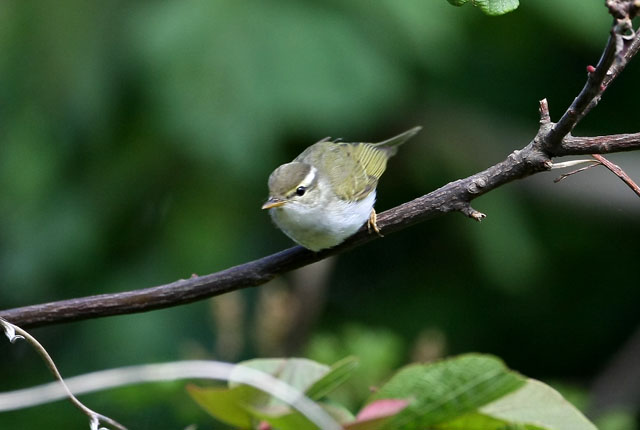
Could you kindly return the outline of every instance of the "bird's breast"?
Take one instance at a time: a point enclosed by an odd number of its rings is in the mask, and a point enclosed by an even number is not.
[[[278,227],[293,240],[303,246],[314,251],[335,246],[359,230],[362,225],[368,220],[374,205],[376,195],[375,190],[361,201],[351,202],[338,199],[333,199],[328,203],[311,207],[300,205],[293,202],[285,204],[281,207],[270,209],[271,217]]]

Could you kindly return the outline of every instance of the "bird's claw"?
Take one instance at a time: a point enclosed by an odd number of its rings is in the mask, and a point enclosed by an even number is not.
[[[371,233],[372,228],[379,237],[384,237],[377,225],[377,215],[374,208],[373,210],[372,208],[369,218],[367,222],[367,228],[369,233]]]

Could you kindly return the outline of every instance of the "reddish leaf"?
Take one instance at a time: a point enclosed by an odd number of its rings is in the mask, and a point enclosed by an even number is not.
[[[407,406],[409,402],[407,400],[399,399],[382,399],[373,402],[365,406],[357,415],[356,420],[361,421],[376,419],[393,415],[399,412]]]

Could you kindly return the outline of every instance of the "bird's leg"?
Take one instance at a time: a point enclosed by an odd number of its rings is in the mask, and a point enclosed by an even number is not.
[[[372,228],[380,237],[384,237],[381,233],[377,225],[377,216],[375,211],[376,210],[372,208],[369,218],[367,222],[367,228],[370,234]]]

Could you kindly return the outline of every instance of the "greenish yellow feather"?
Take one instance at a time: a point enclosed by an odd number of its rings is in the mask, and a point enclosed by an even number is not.
[[[419,131],[421,127],[415,127],[405,132],[379,143],[353,143],[321,141],[309,147],[297,157],[294,161],[307,163],[317,167],[321,171],[326,173],[325,177],[329,179],[332,189],[339,198],[349,201],[359,201],[368,196],[376,187],[379,179],[386,169],[387,160],[397,152],[397,147],[413,136]]]
[[[337,196],[344,200],[353,201],[358,201],[366,197],[376,186],[378,180],[386,168],[386,163],[388,156],[386,151],[375,148],[372,144],[364,143],[346,143],[320,142],[308,148],[294,160],[304,162],[318,167],[320,171],[325,172],[333,190]]]

